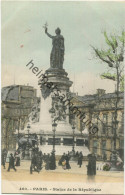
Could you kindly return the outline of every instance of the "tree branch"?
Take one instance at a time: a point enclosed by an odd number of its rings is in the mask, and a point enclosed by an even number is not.
[[[113,67],[113,64],[109,61],[105,59],[99,54],[98,49],[97,49],[92,46],[91,46],[95,52],[96,54],[101,60],[109,65],[109,67]]]

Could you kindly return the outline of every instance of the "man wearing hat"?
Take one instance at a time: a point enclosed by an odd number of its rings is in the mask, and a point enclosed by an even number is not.
[[[14,158],[12,153],[11,152],[9,159],[9,163],[8,172],[9,172],[11,168],[15,170],[16,172],[16,169],[14,163]]]

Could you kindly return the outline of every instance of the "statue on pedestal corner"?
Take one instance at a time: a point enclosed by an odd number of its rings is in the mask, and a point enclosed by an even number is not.
[[[65,48],[64,45],[64,38],[61,34],[61,30],[58,28],[55,30],[56,36],[53,36],[49,34],[47,30],[48,30],[46,26],[45,27],[45,32],[48,36],[48,37],[52,38],[52,47],[53,45],[52,50],[50,56],[50,67],[53,68],[63,69],[64,55]]]

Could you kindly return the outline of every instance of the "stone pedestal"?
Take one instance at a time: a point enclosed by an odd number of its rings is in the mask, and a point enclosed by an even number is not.
[[[69,145],[67,144],[66,146],[65,141],[69,139],[69,141],[73,139],[73,136],[75,142],[74,145],[74,150],[79,152],[83,151],[83,155],[84,155],[88,156],[89,152],[88,148],[84,145],[85,146],[80,146],[76,143],[79,139],[82,140],[88,140],[88,135],[82,136],[81,137],[81,132],[76,128],[75,127],[74,136],[73,133],[72,127],[69,123],[69,104],[67,107],[65,111],[65,119],[60,118],[57,122],[57,126],[55,129],[55,139],[59,139],[60,144],[55,145],[55,150],[56,155],[62,155],[65,151],[65,153],[72,152],[73,145],[69,143]],[[47,80],[48,86],[52,86],[47,90],[54,91],[56,95],[57,90],[60,97],[66,97],[62,100],[66,101],[68,105],[68,101],[69,100],[67,94],[73,82],[69,80],[67,72],[63,69],[58,69],[48,68],[50,69],[46,70],[45,75],[47,75]],[[41,117],[39,127],[41,128],[38,128],[40,133],[43,138],[47,135],[48,137],[48,142],[45,143],[47,144],[41,145],[39,147],[43,153],[49,153],[51,152],[53,147],[49,142],[49,140],[53,138],[52,126],[52,122],[50,122],[51,113],[49,113],[49,111],[53,105],[53,101],[51,95],[53,93],[47,93],[49,94],[47,98],[43,101],[42,101],[45,105],[47,101],[47,103],[46,107],[48,111],[48,116],[45,117],[45,113],[44,111],[45,109],[43,104],[41,102]],[[59,106],[63,105],[63,101],[60,101],[60,98],[55,103]],[[43,86],[43,89],[45,85],[41,86],[41,91],[43,94],[42,88]],[[47,97],[44,93],[44,97]],[[47,121],[48,117],[50,119]],[[43,109],[43,113],[42,115],[42,111]]]
[[[75,141],[74,146],[74,150],[83,153],[83,156],[88,156],[89,152],[88,148],[83,144],[82,146],[77,144],[78,140],[88,140],[88,134],[82,135],[81,136],[81,132],[77,129],[76,125],[75,127],[74,134],[72,127],[69,123],[69,105],[65,105],[63,104],[65,103],[60,100],[60,96],[65,97],[64,100],[68,100],[68,96],[69,90],[73,82],[69,80],[68,75],[64,69],[49,68],[49,69],[45,71],[45,74],[47,78],[47,82],[45,84],[41,79],[41,84],[39,81],[39,83],[41,90],[41,98],[40,119],[38,123],[35,123],[31,124],[30,133],[36,133],[39,137],[39,141],[42,136],[42,140],[46,140],[47,141],[43,143],[38,146],[42,153],[51,153],[53,149],[53,142],[52,144],[53,136],[53,127],[52,129],[53,120],[56,120],[57,125],[55,128],[55,155],[61,155],[65,153],[71,152],[73,147],[72,142],[73,136]],[[59,97],[57,99],[57,95],[54,95],[54,92],[59,94]],[[54,109],[55,110],[55,114],[53,115],[52,109],[53,110]],[[51,86],[52,87],[47,87],[47,86]]]

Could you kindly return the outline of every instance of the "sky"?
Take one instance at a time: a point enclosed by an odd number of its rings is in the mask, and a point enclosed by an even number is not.
[[[101,88],[105,89],[108,93],[114,91],[114,81],[102,80],[99,75],[107,70],[107,65],[102,63],[97,59],[95,57],[91,45],[100,48],[105,48],[105,43],[103,33],[106,30],[108,34],[114,33],[119,34],[125,26],[125,3],[123,2],[81,2],[46,2],[34,1],[36,2],[20,1],[15,2],[13,1],[6,1],[1,3],[2,17],[1,23],[2,41],[1,48],[2,52],[1,56],[2,70],[2,87],[14,84],[29,85],[33,86],[38,89],[38,94],[40,94],[38,83],[38,79],[26,65],[30,60],[33,60],[35,66],[44,71],[50,67],[50,54],[52,46],[52,40],[47,37],[43,27],[46,22],[48,23],[48,32],[53,35],[55,34],[55,30],[58,26],[61,30],[61,34],[64,36],[65,42],[65,58],[63,67],[68,73],[69,78],[74,82],[73,86],[71,87],[71,91],[78,92],[79,95],[92,94],[96,93],[96,89]]]

